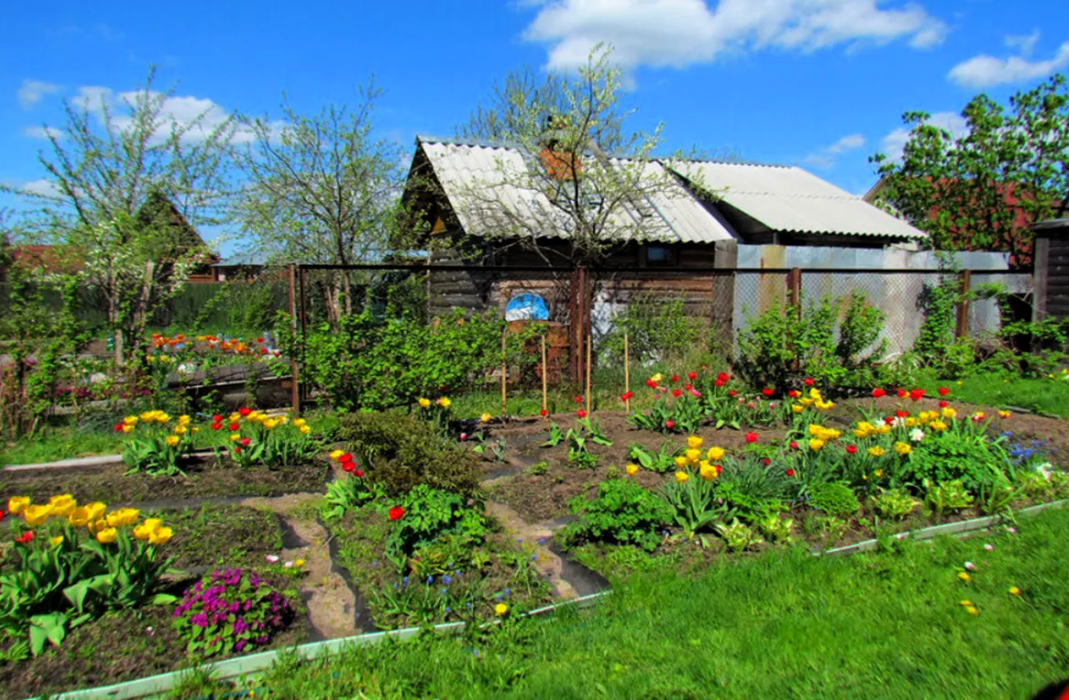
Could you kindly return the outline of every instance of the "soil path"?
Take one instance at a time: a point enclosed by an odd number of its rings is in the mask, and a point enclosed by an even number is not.
[[[511,535],[532,545],[536,551],[537,558],[534,562],[534,566],[553,588],[555,595],[565,600],[577,598],[579,594],[571,582],[561,577],[564,566],[560,557],[550,550],[548,542],[555,530],[550,523],[528,524],[518,513],[508,506],[499,502],[487,501],[486,506],[488,513],[498,520],[506,531]]]
[[[243,505],[272,512],[280,516],[284,529],[284,547],[281,555],[285,561],[303,560],[307,574],[300,584],[300,591],[308,610],[309,620],[313,630],[313,641],[351,636],[360,633],[356,621],[358,605],[354,592],[334,569],[330,555],[327,531],[313,518],[299,508],[321,497],[317,494],[299,494],[274,498],[248,498],[239,502]]]

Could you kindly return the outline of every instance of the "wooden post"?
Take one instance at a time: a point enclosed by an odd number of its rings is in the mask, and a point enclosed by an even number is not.
[[[548,399],[547,395],[548,381],[547,375],[548,371],[546,341],[546,337],[544,333],[541,337],[542,378],[542,411],[548,411]]]
[[[307,314],[305,290],[305,271],[302,265],[298,264],[297,267],[298,289],[297,287],[298,297],[297,316],[299,324],[301,339],[298,345],[299,351],[299,362],[303,364],[305,357],[306,330],[307,324],[306,320]],[[303,395],[299,397],[303,402]]]
[[[793,306],[798,319],[801,319],[802,306],[801,303],[801,280],[802,272],[800,268],[796,267],[790,270],[787,280],[790,299],[789,302]]]
[[[502,335],[501,347],[502,349],[501,384],[502,416],[503,420],[507,415],[507,330]]]
[[[592,334],[587,336],[586,357],[585,369],[586,373],[586,385],[585,389],[586,401],[586,410],[589,415],[591,411],[591,368],[592,338]]]
[[[968,336],[968,309],[969,305],[968,296],[971,280],[971,270],[964,270],[960,276],[960,296],[957,308],[956,328],[955,337],[960,339]]]
[[[297,334],[296,266],[291,263],[288,267],[288,297],[291,328],[293,335]],[[299,377],[298,359],[295,352],[291,352],[290,362],[291,366],[291,392],[292,412],[294,416],[300,416],[300,400]]]
[[[630,392],[629,367],[629,340],[627,332],[624,333],[624,361],[625,383],[625,396]],[[628,413],[630,413],[630,399],[625,400],[625,408]]]

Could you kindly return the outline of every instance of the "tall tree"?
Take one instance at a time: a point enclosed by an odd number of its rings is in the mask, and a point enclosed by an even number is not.
[[[611,48],[598,44],[575,74],[549,74],[539,79],[529,70],[512,73],[496,86],[488,104],[480,107],[458,131],[461,137],[491,140],[518,150],[528,167],[517,167],[513,160],[499,159],[494,173],[468,183],[460,198],[475,216],[494,222],[486,231],[503,243],[519,243],[538,250],[549,228],[570,238],[570,261],[582,266],[600,263],[615,247],[631,242],[655,239],[669,231],[652,202],[655,196],[684,196],[684,191],[671,173],[650,163],[661,141],[661,124],[651,132],[629,130],[627,120],[634,112],[621,105],[622,70],[611,61]],[[525,208],[511,206],[515,199],[502,195],[502,186],[518,189]]]
[[[32,192],[8,189],[30,199],[34,207],[30,235],[52,242],[80,263],[76,275],[84,285],[100,290],[106,298],[108,324],[115,335],[116,359],[120,364],[141,351],[146,325],[158,308],[181,290],[194,266],[203,262],[208,252],[199,239],[190,235],[193,226],[219,224],[229,187],[229,145],[237,124],[230,118],[208,110],[181,120],[173,112],[173,88],[161,93],[152,87],[156,72],[152,71],[136,91],[116,95],[106,92],[64,102],[66,120],[61,132],[45,127],[51,146],[38,157],[49,176],[49,190]]]
[[[1015,267],[1031,265],[1033,237],[1029,226],[1037,221],[1065,214],[1069,205],[1069,93],[1064,75],[1056,74],[1034,89],[1011,96],[1008,110],[983,94],[974,97],[962,111],[967,131],[959,137],[929,123],[930,114],[908,111],[902,118],[911,129],[900,160],[878,153],[869,159],[877,165],[884,186],[878,197],[930,235],[933,248],[945,250],[987,250],[1008,252]]]
[[[390,140],[374,136],[373,106],[382,93],[371,81],[360,90],[360,100],[352,107],[329,104],[312,116],[299,113],[283,97],[281,125],[266,118],[246,120],[255,138],[240,158],[249,182],[236,204],[243,231],[250,237],[256,249],[273,261],[345,265],[382,261],[388,254],[402,248],[400,196],[405,177],[400,146]],[[325,290],[331,319],[353,310],[352,275],[340,272]]]

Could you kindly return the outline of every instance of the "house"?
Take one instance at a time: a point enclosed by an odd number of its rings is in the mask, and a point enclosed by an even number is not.
[[[928,234],[798,167],[703,161],[651,161],[640,163],[614,158],[600,160],[587,156],[588,167],[640,167],[642,177],[663,184],[619,205],[617,215],[625,232],[601,265],[595,303],[612,306],[624,305],[636,294],[679,294],[694,314],[728,291],[716,289],[717,272],[735,269],[739,245],[810,246],[869,249],[913,247]],[[562,271],[572,267],[571,219],[563,216],[544,192],[520,185],[533,167],[570,182],[578,168],[559,168],[560,153],[534,158],[508,145],[418,136],[405,195],[408,204],[424,212],[429,228],[430,265],[456,263],[462,268],[430,272],[430,311],[437,314],[455,306],[476,310],[495,307],[504,313],[510,301],[523,293],[543,297],[550,319],[568,318],[569,299]],[[516,227],[522,229],[527,245],[517,245]],[[598,193],[591,193],[590,206],[603,206]]]

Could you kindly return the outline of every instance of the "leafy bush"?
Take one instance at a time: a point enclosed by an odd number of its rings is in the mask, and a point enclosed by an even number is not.
[[[835,481],[812,485],[810,492],[810,500],[813,507],[829,515],[843,517],[856,513],[859,507],[858,501],[852,489],[846,483]]]
[[[730,550],[738,552],[750,549],[762,543],[763,541],[759,534],[750,527],[736,519],[734,519],[731,524],[719,524],[718,530]]]
[[[632,296],[625,308],[613,317],[613,327],[603,340],[598,355],[610,366],[623,366],[624,334],[628,336],[630,358],[633,363],[643,365],[653,362],[684,358],[692,351],[701,338],[703,331],[703,322],[687,313],[683,298],[651,294],[637,294]]]
[[[370,487],[366,478],[354,474],[334,481],[328,484],[321,513],[325,520],[336,520],[348,512],[356,510],[381,495]]]
[[[408,558],[412,556],[418,548],[434,543],[438,538],[447,533],[462,535],[475,542],[480,542],[485,537],[487,526],[484,516],[478,511],[467,506],[465,499],[457,494],[420,484],[411,489],[403,500],[396,524],[391,530],[387,540],[387,554],[398,566],[399,570],[403,571]]]
[[[412,405],[420,396],[434,395],[468,386],[476,378],[501,365],[501,339],[505,323],[493,313],[466,317],[458,309],[453,315],[427,323],[409,315],[383,320],[368,310],[360,314],[343,317],[336,328],[324,324],[309,334],[304,343],[304,376],[326,393],[334,407],[348,409],[360,408],[380,410],[392,407]],[[508,340],[509,359],[520,358],[525,338],[510,334]]]
[[[952,429],[942,432],[931,431],[924,440],[916,444],[908,457],[894,475],[892,482],[897,485],[906,485],[917,488],[926,480],[937,482],[960,481],[970,493],[978,494],[982,488],[996,484],[1008,484],[1007,472],[1012,467],[1001,445],[1001,438],[993,440],[982,433]]]
[[[343,416],[338,434],[359,460],[372,484],[379,485],[387,496],[396,497],[403,495],[419,484],[457,493],[465,497],[473,497],[480,494],[478,465],[479,457],[437,434],[433,426],[412,416],[395,413],[357,413]]]
[[[294,617],[294,610],[287,597],[261,578],[256,572],[232,569],[208,574],[186,591],[174,612],[174,625],[186,642],[188,653],[206,657],[221,653],[241,652],[252,647],[266,645],[275,634],[287,627]]]
[[[749,320],[749,325],[739,336],[739,349],[735,362],[736,372],[755,387],[783,387],[796,385],[805,377],[811,378],[821,385],[842,388],[863,388],[873,386],[877,361],[885,351],[885,343],[876,344],[885,318],[877,308],[869,304],[861,291],[855,291],[845,300],[826,297],[818,304],[806,303],[800,316],[791,308],[775,303],[760,315]]]
[[[960,480],[934,483],[926,479],[923,484],[925,492],[925,501],[934,513],[941,516],[968,508],[973,502],[973,497],[969,494]]]
[[[171,602],[175,598],[162,593],[161,578],[172,561],[162,557],[158,548],[170,541],[173,532],[158,519],[149,519],[139,524],[139,510],[123,508],[107,513],[105,504],[96,502],[81,507],[68,493],[52,497],[47,504],[33,504],[28,497],[12,497],[7,504],[12,516],[21,515],[23,521],[14,526],[19,533],[5,558],[14,560],[14,566],[0,576],[0,631],[14,637],[29,635],[29,645],[34,655],[41,653],[47,641],[59,647],[68,630],[108,611]]]
[[[635,545],[649,551],[656,549],[661,540],[657,531],[673,519],[673,510],[666,502],[631,479],[625,478],[605,481],[599,484],[596,496],[589,501],[578,496],[569,503],[572,512],[580,516],[578,520],[567,525],[561,532],[562,539],[567,543],[598,542]]]

